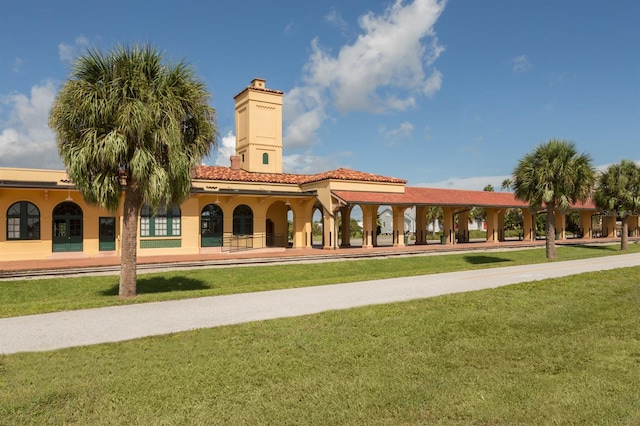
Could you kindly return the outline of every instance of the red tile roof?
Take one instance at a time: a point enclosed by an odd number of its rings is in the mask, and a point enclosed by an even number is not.
[[[406,184],[405,180],[377,175],[369,173],[356,171],[349,169],[343,168],[312,175],[277,173],[260,173],[248,172],[244,170],[233,170],[229,167],[215,166],[198,166],[195,170],[193,178],[205,180],[242,182],[270,183],[293,184],[298,185],[326,180],[340,180]]]
[[[251,85],[249,85],[243,89],[237,94],[234,97],[234,99],[247,90],[251,90],[278,94],[284,94],[284,92],[280,90],[264,88],[255,87]]]
[[[396,193],[353,191],[332,191],[336,197],[350,204],[375,204],[382,205],[386,204],[405,205],[418,205],[482,207],[509,207],[526,208],[529,204],[515,198],[514,194],[510,192],[495,192],[449,189],[417,187],[405,187],[405,193]],[[586,203],[578,203],[572,207],[578,209],[595,209],[595,205],[590,201]]]

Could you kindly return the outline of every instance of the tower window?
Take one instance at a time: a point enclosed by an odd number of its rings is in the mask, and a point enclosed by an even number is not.
[[[269,163],[269,157],[268,153],[263,153],[262,160],[262,162],[264,165],[268,165]]]

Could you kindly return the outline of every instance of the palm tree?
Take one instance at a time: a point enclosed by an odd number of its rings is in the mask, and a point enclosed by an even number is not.
[[[519,162],[513,173],[513,187],[516,198],[529,203],[531,210],[535,211],[541,208],[544,203],[546,207],[546,257],[550,259],[556,258],[555,237],[555,214],[558,209],[562,212],[566,211],[571,204],[580,201],[584,202],[588,199],[592,191],[595,180],[595,172],[591,164],[591,157],[587,154],[578,154],[574,143],[567,141],[553,139],[536,147],[533,152],[526,154]]]
[[[511,188],[512,184],[512,180],[508,178],[507,178],[503,180],[501,184],[501,189],[505,190],[509,190]]]
[[[640,167],[630,160],[622,160],[621,162],[610,166],[605,172],[600,175],[598,181],[594,196],[594,200],[597,206],[603,210],[607,214],[616,215],[622,221],[621,244],[621,250],[628,250],[628,216],[637,214],[640,203]]]
[[[191,186],[190,175],[193,169],[216,143],[215,111],[208,105],[209,94],[204,84],[197,79],[191,66],[181,61],[175,64],[164,63],[161,55],[153,46],[118,47],[106,53],[98,49],[89,50],[75,62],[68,81],[62,86],[54,102],[49,119],[49,124],[56,134],[59,153],[71,178],[87,202],[115,212],[123,199],[123,221],[119,296],[123,298],[136,296],[137,221],[141,206],[146,203],[155,211],[160,207],[179,203],[189,195]]]

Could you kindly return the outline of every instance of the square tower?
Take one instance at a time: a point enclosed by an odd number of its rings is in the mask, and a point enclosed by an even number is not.
[[[234,97],[235,101],[236,152],[240,162],[240,168],[250,172],[269,173],[282,173],[282,104],[283,92],[266,88],[266,79],[255,78],[248,87]]]

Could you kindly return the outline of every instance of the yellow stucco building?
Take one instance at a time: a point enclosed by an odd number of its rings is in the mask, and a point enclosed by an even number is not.
[[[339,169],[312,175],[282,174],[282,91],[267,89],[264,79],[255,79],[235,97],[236,153],[230,158],[230,167],[200,166],[193,172],[191,196],[181,204],[153,214],[148,208],[142,207],[138,224],[138,256],[208,253],[241,249],[278,250],[308,248],[312,247],[312,218],[316,209],[322,213],[322,248],[349,247],[349,227],[350,210],[357,205],[361,206],[363,219],[363,248],[376,246],[376,215],[379,205],[389,205],[393,208],[394,226],[393,246],[403,246],[404,210],[416,207],[416,244],[426,244],[426,208],[431,205],[445,206],[445,235],[454,233],[454,215],[463,215],[473,206],[486,207],[493,225],[498,229],[507,207],[528,207],[509,193],[493,193],[406,187],[406,180],[345,169]],[[122,210],[112,212],[87,204],[64,171],[8,168],[0,168],[0,256],[2,260],[20,260],[79,257],[119,256]],[[597,211],[592,204],[579,207],[585,226]],[[342,239],[338,240],[337,217],[342,217]],[[487,239],[498,242],[500,233],[493,229]],[[294,224],[289,232],[289,219]],[[531,215],[525,215],[531,224]]]

